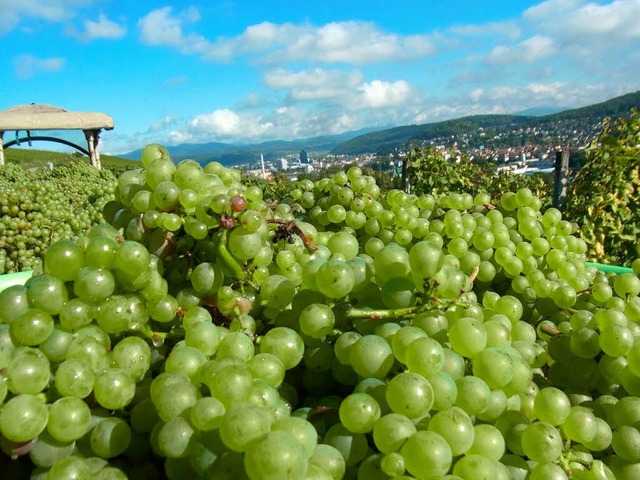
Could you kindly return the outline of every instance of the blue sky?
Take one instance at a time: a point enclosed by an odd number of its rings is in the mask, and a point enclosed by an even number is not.
[[[102,135],[102,152],[123,153],[155,141],[167,145],[215,141],[243,143],[309,137],[370,127],[424,123],[480,113],[509,113],[536,106],[581,106],[640,89],[640,0],[558,0],[536,1],[459,0],[277,1],[175,1],[171,2],[95,0],[0,0],[0,46],[4,65],[0,71],[0,110],[27,103],[44,103],[76,111],[99,111],[113,116],[116,128]]]

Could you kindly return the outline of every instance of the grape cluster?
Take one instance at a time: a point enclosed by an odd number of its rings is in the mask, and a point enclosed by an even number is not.
[[[337,479],[440,478],[463,479],[636,479],[640,466],[640,279],[634,274],[610,276],[584,266],[586,246],[557,209],[541,210],[540,200],[527,189],[504,193],[495,205],[487,194],[410,195],[398,190],[384,192],[356,166],[317,182],[299,181],[280,202],[267,202],[260,187],[245,184],[237,172],[214,162],[203,167],[189,160],[174,164],[163,147],[151,144],[142,151],[142,168],[119,176],[114,200],[104,206],[105,224],[97,225],[80,238],[55,242],[44,255],[44,273],[0,293],[0,399],[1,462],[27,469],[33,478],[122,478]]]
[[[112,199],[117,178],[108,170],[98,171],[84,162],[73,162],[50,170],[42,169],[31,171],[14,164],[8,164],[0,170],[0,274],[29,270],[42,270],[42,254],[50,244],[58,239],[67,238],[75,238],[102,220],[102,209],[105,203]]]

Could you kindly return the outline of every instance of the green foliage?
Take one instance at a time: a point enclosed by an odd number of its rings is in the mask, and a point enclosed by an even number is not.
[[[465,155],[461,155],[454,161],[448,160],[443,152],[437,151],[434,147],[424,148],[415,147],[409,154],[409,166],[410,182],[413,193],[418,194],[428,193],[436,195],[440,195],[452,192],[465,192],[473,195],[482,191],[489,193],[494,201],[498,201],[504,192],[515,191],[521,188],[528,188],[541,199],[543,206],[549,206],[553,187],[551,175],[537,174],[527,176],[504,171],[496,172],[488,166],[481,166],[470,161]]]
[[[603,131],[590,145],[586,151],[586,164],[578,173],[572,183],[566,206],[566,215],[573,221],[581,225],[580,234],[589,246],[589,260],[621,265],[630,263],[639,256],[638,241],[640,233],[640,211],[637,206],[640,202],[640,112],[634,108],[629,116],[616,119],[606,119],[603,124]]]
[[[18,165],[25,169],[45,167],[47,163],[51,162],[54,166],[59,166],[71,163],[85,163],[90,166],[90,160],[85,156],[79,153],[57,152],[27,148],[21,148],[11,147],[4,151],[6,165],[12,164]],[[108,155],[101,155],[101,164],[103,169],[107,169],[118,175],[122,172],[140,167],[139,162]]]

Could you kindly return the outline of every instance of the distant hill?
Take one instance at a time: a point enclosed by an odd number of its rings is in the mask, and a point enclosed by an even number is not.
[[[486,129],[490,128],[494,131],[506,130],[506,128],[551,125],[558,122],[573,120],[587,122],[593,122],[598,121],[607,116],[617,117],[626,114],[634,107],[640,108],[640,91],[621,96],[599,103],[584,107],[567,110],[542,116],[524,115],[477,115],[439,122],[417,125],[402,126],[373,132],[352,138],[342,143],[333,149],[331,153],[339,155],[352,155],[366,153],[388,153],[407,146],[412,142],[427,141],[437,138],[455,135],[469,134],[475,132],[481,127]]]
[[[524,116],[543,116],[561,112],[571,109],[568,107],[561,107],[543,106],[534,107],[525,109],[517,112],[513,112],[513,115]]]
[[[254,162],[260,159],[260,155],[264,154],[265,160],[272,160],[288,154],[297,154],[303,149],[309,152],[329,152],[341,143],[352,138],[374,131],[374,128],[366,128],[334,135],[328,135],[288,141],[282,140],[276,140],[253,144],[232,144],[217,142],[212,142],[200,144],[183,144],[167,147],[172,159],[179,161],[187,158],[195,160],[203,164],[212,161],[218,161],[226,165],[234,165]],[[140,159],[141,148],[131,152],[121,155],[121,157],[132,159]]]

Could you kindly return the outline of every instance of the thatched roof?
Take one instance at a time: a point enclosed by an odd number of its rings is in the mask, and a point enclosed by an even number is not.
[[[5,110],[0,111],[0,131],[35,130],[94,130],[103,129],[110,130],[114,128],[113,118],[105,114],[96,112],[69,112],[62,108],[48,105],[31,104],[12,107]]]

